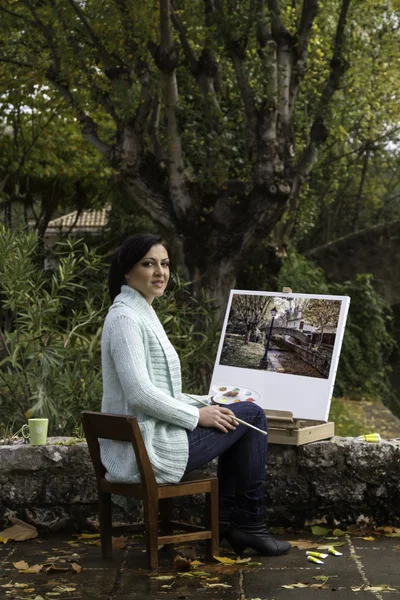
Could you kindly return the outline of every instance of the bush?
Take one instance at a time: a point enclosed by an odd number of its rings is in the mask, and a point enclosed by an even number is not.
[[[372,276],[359,274],[354,282],[349,282],[329,286],[330,293],[340,295],[347,295],[351,297],[351,302],[341,354],[340,362],[336,380],[335,393],[342,395],[350,395],[354,398],[369,397],[379,397],[387,404],[391,404],[393,397],[393,392],[390,380],[391,369],[388,359],[397,346],[392,333],[393,320],[391,308],[374,288]]]
[[[106,288],[104,282],[105,263],[103,258],[80,241],[60,244],[57,254],[58,268],[49,272],[43,269],[43,255],[36,235],[7,230],[1,226],[0,233],[0,257],[1,305],[4,324],[0,330],[2,359],[0,363],[0,403],[3,423],[12,420],[17,428],[31,416],[49,417],[49,430],[51,434],[69,434],[80,422],[79,412],[84,409],[99,409],[101,396],[100,363],[100,345],[101,325],[107,309]]]
[[[31,416],[49,417],[49,435],[71,435],[80,424],[80,412],[85,409],[100,410],[102,393],[100,341],[103,322],[109,305],[107,286],[107,259],[81,241],[60,243],[56,252],[58,267],[50,272],[43,269],[43,257],[38,239],[35,235],[7,230],[0,225],[0,411],[3,430],[17,430]],[[212,308],[207,300],[195,301],[188,292],[188,286],[176,275],[174,288],[155,303],[155,308],[172,342],[180,354],[185,390],[195,393],[204,390],[209,381],[217,346],[217,337]]]
[[[361,274],[356,277],[355,281],[341,284],[331,284],[327,283],[324,271],[303,256],[291,250],[278,275],[278,289],[285,285],[292,287],[294,292],[340,295],[350,296],[351,300],[335,385],[335,395],[343,395],[354,398],[369,397],[380,397],[387,405],[393,405],[393,393],[389,376],[391,371],[388,359],[397,347],[392,332],[392,311],[387,303],[373,287],[373,276]]]

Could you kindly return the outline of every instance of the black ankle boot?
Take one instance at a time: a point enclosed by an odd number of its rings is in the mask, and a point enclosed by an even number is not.
[[[283,541],[279,541],[271,536],[263,523],[251,525],[239,525],[232,523],[230,529],[225,533],[225,537],[237,555],[241,555],[246,548],[250,548],[265,556],[277,556],[287,553],[291,547],[290,543]]]

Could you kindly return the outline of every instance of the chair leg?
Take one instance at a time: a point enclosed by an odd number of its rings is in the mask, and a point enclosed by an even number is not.
[[[99,492],[99,513],[100,525],[101,547],[103,558],[109,558],[112,554],[112,509],[111,494],[107,493]]]
[[[173,513],[173,498],[165,498],[160,500],[159,501],[160,525],[161,530],[164,535],[173,534],[173,529],[170,523],[172,519]],[[172,544],[165,544],[163,550],[168,551],[173,549],[174,545]]]
[[[148,564],[150,569],[158,569],[158,498],[151,498],[143,498],[144,506],[145,534]]]
[[[213,561],[213,556],[218,556],[219,550],[219,509],[218,486],[218,480],[213,480],[211,483],[211,492],[206,494],[206,527],[211,530],[212,535],[211,539],[206,540],[206,561]]]

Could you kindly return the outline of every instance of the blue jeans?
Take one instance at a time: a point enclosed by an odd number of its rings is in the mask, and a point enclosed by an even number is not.
[[[220,521],[228,521],[232,520],[240,524],[264,522],[264,502],[263,487],[265,476],[267,449],[267,437],[260,433],[240,423],[235,430],[231,430],[225,433],[215,428],[206,428],[199,426],[192,431],[187,432],[189,444],[189,457],[185,473],[192,472],[218,456],[218,468]],[[250,402],[242,402],[229,405],[229,409],[239,418],[267,432],[267,420],[262,408]]]

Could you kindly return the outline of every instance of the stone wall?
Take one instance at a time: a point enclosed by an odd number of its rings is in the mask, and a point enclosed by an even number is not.
[[[400,442],[395,440],[374,444],[362,443],[352,438],[336,438],[331,440],[312,443],[298,448],[289,446],[271,445],[269,450],[265,491],[267,510],[266,516],[269,525],[300,526],[321,520],[330,524],[345,524],[400,525]],[[56,445],[51,438],[46,446],[36,448],[26,444],[0,447],[0,520],[11,509],[18,517],[47,530],[81,530],[87,527],[90,520],[97,519],[96,484],[86,444]],[[201,497],[179,499],[180,517],[195,519],[201,514],[203,505]],[[129,518],[135,521],[140,519],[140,509],[138,505]],[[215,464],[211,463],[203,472],[215,473]],[[126,520],[127,516],[116,510],[116,520]]]

